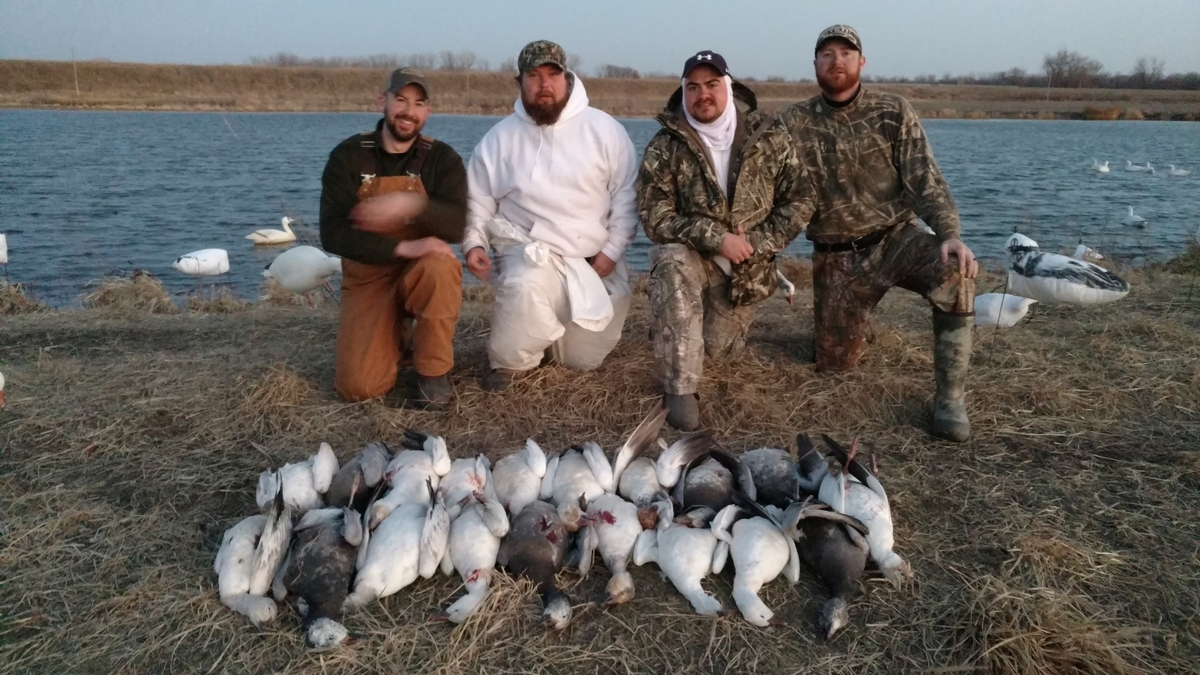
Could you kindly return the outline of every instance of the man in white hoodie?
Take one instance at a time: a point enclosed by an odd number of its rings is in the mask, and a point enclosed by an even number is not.
[[[468,166],[468,225],[461,245],[470,272],[482,280],[490,278],[492,265],[488,250],[495,253],[498,276],[488,349],[491,372],[483,381],[485,390],[503,391],[518,373],[538,367],[549,348],[552,360],[579,371],[597,368],[620,339],[630,300],[629,274],[623,255],[638,226],[634,184],[639,166],[631,140],[619,122],[589,105],[583,82],[567,69],[564,49],[551,41],[534,41],[525,46],[518,57],[520,97],[514,105],[514,113],[495,125],[478,144]]]

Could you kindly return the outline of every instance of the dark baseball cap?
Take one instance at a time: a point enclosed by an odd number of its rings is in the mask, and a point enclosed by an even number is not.
[[[845,41],[854,47],[857,51],[862,52],[862,43],[857,31],[848,25],[842,24],[837,24],[827,28],[820,33],[814,52],[819,51],[826,42],[833,39],[840,39]]]
[[[723,56],[710,50],[702,50],[686,60],[681,77],[686,78],[691,71],[699,66],[708,66],[716,70],[719,74],[724,76],[729,74],[726,61]]]
[[[566,64],[567,60],[565,52],[562,47],[553,42],[545,40],[539,40],[528,43],[520,52],[517,63],[519,74],[524,74],[542,65],[553,65],[564,71],[568,70]]]
[[[428,99],[431,95],[431,91],[427,80],[421,71],[414,68],[405,67],[394,70],[389,77],[385,84],[384,93],[398,94],[406,85],[413,84],[420,86]]]

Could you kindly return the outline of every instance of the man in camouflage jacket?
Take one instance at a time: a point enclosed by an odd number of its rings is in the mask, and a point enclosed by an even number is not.
[[[657,245],[650,254],[649,300],[656,369],[665,390],[669,424],[682,431],[699,427],[699,408],[696,394],[705,356],[731,360],[743,351],[755,304],[772,295],[778,284],[774,257],[803,230],[813,212],[813,192],[784,126],[758,111],[752,91],[730,78],[723,57],[704,50],[686,61],[682,83],[658,118],[663,127],[646,148],[637,183],[637,201],[646,236]]]
[[[935,385],[933,434],[950,440],[965,441],[971,434],[965,408],[965,381],[970,358],[973,317],[974,279],[979,269],[971,250],[959,240],[959,219],[954,200],[934,159],[920,122],[908,102],[898,95],[867,90],[858,83],[864,61],[860,37],[851,27],[837,24],[819,34],[814,61],[821,94],[784,110],[783,117],[801,162],[813,177],[818,197],[817,212],[806,235],[813,243],[815,349],[818,369],[854,368],[865,348],[865,333],[872,309],[893,285],[922,294],[933,306]]]

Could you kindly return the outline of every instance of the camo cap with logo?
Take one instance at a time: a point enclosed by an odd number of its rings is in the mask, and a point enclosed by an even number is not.
[[[542,65],[554,65],[563,70],[567,70],[566,64],[567,60],[566,55],[562,47],[553,42],[545,40],[539,40],[528,43],[520,52],[517,63],[519,74],[524,74]]]
[[[827,28],[820,33],[816,44],[815,51],[819,51],[824,43],[832,39],[840,39],[844,40],[850,44],[861,53],[862,51],[862,43],[857,31],[848,25],[842,24],[837,24]]]

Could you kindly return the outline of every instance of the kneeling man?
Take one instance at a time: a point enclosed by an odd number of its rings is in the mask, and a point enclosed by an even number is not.
[[[453,365],[452,340],[461,304],[461,265],[448,244],[461,241],[465,227],[466,176],[460,156],[448,145],[419,134],[430,113],[428,81],[417,71],[406,67],[392,72],[379,99],[383,114],[374,131],[349,137],[333,150],[323,172],[319,230],[323,248],[344,258],[339,331],[336,349],[335,388],[346,400],[357,401],[383,396],[394,386],[402,354],[410,341],[421,401],[435,405],[446,404],[453,393],[447,376]]]
[[[685,61],[681,89],[675,92],[658,118],[663,127],[651,141],[643,159],[637,187],[639,210],[647,236],[657,245],[651,253],[650,310],[656,369],[664,387],[669,424],[687,432],[701,425],[696,394],[705,357],[732,360],[744,350],[755,304],[770,296],[778,284],[774,256],[802,231],[812,216],[813,193],[784,125],[758,111],[754,93],[730,77],[723,56],[704,50]]]
[[[619,341],[629,305],[630,287],[624,252],[638,225],[633,193],[637,167],[633,146],[623,127],[609,115],[590,106],[582,81],[567,69],[564,50],[554,42],[536,41],[525,46],[518,58],[520,96],[512,114],[495,125],[478,144],[469,163],[468,226],[462,245],[469,271],[482,280],[490,276],[492,263],[487,250],[495,252],[498,277],[487,351],[492,371],[482,382],[485,390],[504,390],[518,373],[538,367],[548,348],[553,361],[577,370],[596,369]]]

